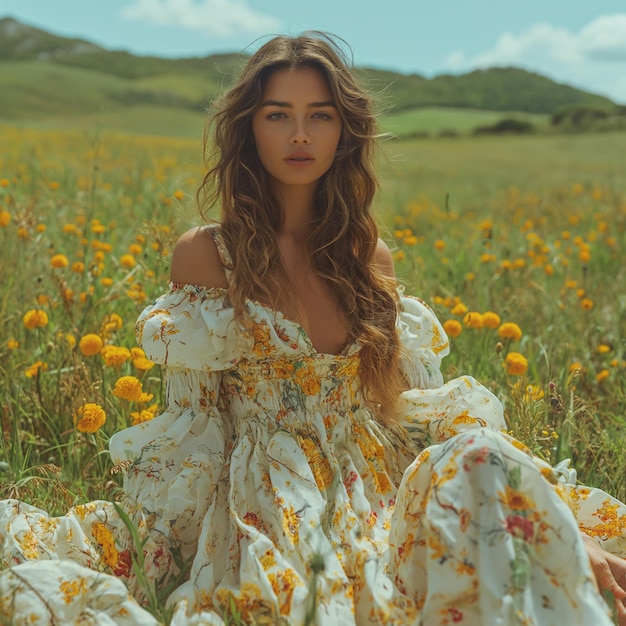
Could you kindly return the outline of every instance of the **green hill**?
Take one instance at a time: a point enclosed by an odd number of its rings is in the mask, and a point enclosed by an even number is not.
[[[60,123],[67,117],[78,123],[84,118],[93,122],[95,116],[114,124],[115,117],[133,119],[129,111],[154,109],[156,118],[171,117],[178,110],[185,119],[183,126],[188,129],[189,116],[201,113],[212,98],[231,82],[246,57],[236,54],[213,55],[201,58],[168,59],[107,50],[84,40],[57,36],[8,18],[0,19],[0,120],[7,122]],[[495,120],[507,116],[524,116],[534,122],[544,119],[565,107],[582,106],[611,110],[615,105],[607,98],[556,83],[543,76],[515,68],[491,68],[457,76],[443,75],[428,79],[421,76],[359,67],[358,73],[373,92],[381,95],[387,128],[400,134],[419,133],[428,120],[440,119],[439,131],[447,126],[462,131],[480,124],[484,119]],[[433,108],[449,110],[447,115],[432,115]]]

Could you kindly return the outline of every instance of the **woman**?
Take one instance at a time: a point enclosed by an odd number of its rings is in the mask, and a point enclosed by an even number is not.
[[[321,34],[273,38],[250,59],[234,87],[216,104],[208,172],[200,192],[204,205],[221,207],[221,223],[190,230],[180,238],[173,255],[170,290],[140,315],[136,336],[150,358],[168,367],[167,409],[163,415],[113,436],[112,458],[126,466],[124,507],[143,540],[143,571],[161,586],[171,585],[172,624],[222,624],[226,616],[240,616],[245,623],[324,624],[612,624],[599,588],[615,594],[620,622],[626,625],[626,562],[580,534],[579,525],[609,543],[618,556],[626,556],[624,541],[607,533],[594,514],[604,505],[626,521],[626,508],[603,493],[568,485],[567,472],[549,468],[505,433],[500,403],[469,376],[444,383],[438,367],[449,349],[444,331],[426,304],[397,290],[390,251],[379,238],[370,208],[376,185],[371,159],[376,127],[369,100],[331,39]],[[153,623],[100,569],[126,579],[138,597],[143,592],[129,570],[130,538],[118,511],[104,501],[77,508],[57,521],[40,511],[9,501],[0,517],[6,527],[5,552],[14,563],[34,557],[70,560],[24,562],[4,576],[0,599],[16,615],[47,611],[68,624],[82,610],[123,623]],[[23,528],[28,528],[31,552],[25,555]]]

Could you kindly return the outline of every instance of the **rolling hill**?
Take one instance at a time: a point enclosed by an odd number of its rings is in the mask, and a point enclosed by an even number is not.
[[[190,117],[199,116],[206,108],[211,99],[228,85],[245,59],[243,55],[225,54],[196,58],[171,59],[136,55],[121,50],[108,50],[85,40],[61,37],[5,17],[0,20],[0,121],[7,123],[32,123],[40,125],[68,124],[70,119],[77,124],[100,119],[115,126],[115,119],[131,119],[155,113],[154,132],[158,132],[164,122],[170,126],[168,134],[177,134],[177,114],[184,121],[181,127],[187,128]],[[370,68],[357,68],[357,72],[372,91],[381,95],[385,115],[395,133],[419,132],[427,120],[447,118],[463,129],[482,119],[511,115],[533,120],[545,119],[564,107],[576,105],[610,109],[615,106],[608,98],[556,83],[541,75],[514,68],[493,68],[460,75],[441,75],[430,79],[414,74],[410,75]],[[445,108],[450,115],[432,116],[432,110]],[[410,126],[415,120],[422,120],[415,126]]]

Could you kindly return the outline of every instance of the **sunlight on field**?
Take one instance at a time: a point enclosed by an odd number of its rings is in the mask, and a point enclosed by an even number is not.
[[[621,156],[626,152],[626,134],[566,137],[465,139],[386,144],[381,195],[377,203],[383,235],[393,249],[400,281],[434,307],[451,338],[452,355],[444,362],[445,377],[469,372],[503,398],[511,430],[537,453],[554,462],[572,456],[582,480],[625,498],[623,447],[626,307],[626,174]],[[37,131],[4,127],[0,131],[0,256],[3,270],[0,291],[0,391],[2,399],[0,454],[1,496],[18,496],[54,511],[85,498],[112,498],[118,482],[105,449],[112,432],[152,417],[163,408],[163,382],[159,368],[149,363],[134,342],[134,321],[143,307],[166,288],[170,253],[177,236],[197,219],[194,196],[202,171],[199,141],[100,133]]]

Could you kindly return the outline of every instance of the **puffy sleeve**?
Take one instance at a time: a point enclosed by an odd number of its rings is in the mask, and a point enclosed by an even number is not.
[[[225,289],[208,289],[191,285],[177,285],[171,282],[169,291],[143,310],[137,321],[136,328],[137,341],[151,361],[170,367],[209,371],[220,371],[228,368],[238,361],[251,348],[252,339],[235,319],[233,309],[225,303]]]
[[[446,333],[432,310],[419,298],[406,296],[400,291],[400,313],[398,317],[397,325],[401,347],[401,366],[410,387],[423,389],[438,387],[443,384],[443,379],[440,369],[442,358],[449,354],[449,343]]]
[[[487,388],[470,376],[463,376],[444,383],[440,368],[443,357],[449,354],[449,343],[446,333],[432,310],[422,300],[400,294],[401,309],[398,321],[398,328],[402,349],[401,365],[408,382],[409,389],[402,393],[398,405],[398,421],[418,449],[422,449],[434,443],[441,442],[463,431],[484,427],[499,430],[506,429],[501,402]]]
[[[141,313],[136,326],[137,340],[149,359],[167,367],[166,407],[160,415],[114,434],[108,444],[114,463],[124,463],[124,482],[125,502],[137,528],[149,529],[149,540],[144,549],[147,577],[163,581],[178,566],[169,549],[172,544],[178,546],[183,563],[197,552],[198,531],[209,508],[214,507],[218,483],[230,451],[233,429],[226,407],[222,408],[218,402],[222,372],[243,358],[249,351],[252,340],[234,317],[234,311],[225,301],[226,291],[222,289],[207,289],[195,286],[171,284],[169,290]]]

